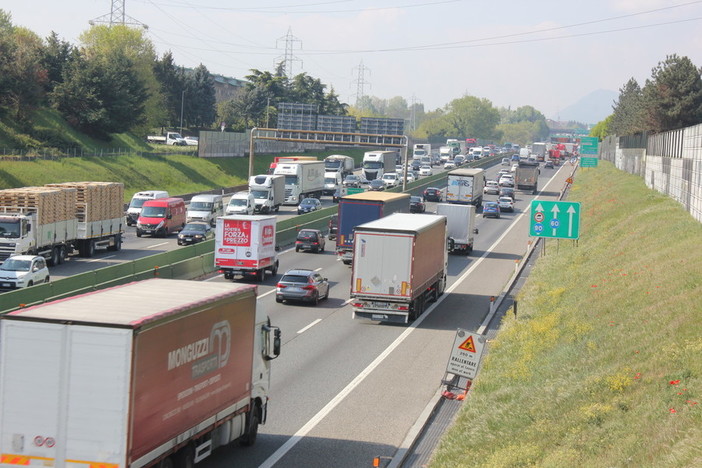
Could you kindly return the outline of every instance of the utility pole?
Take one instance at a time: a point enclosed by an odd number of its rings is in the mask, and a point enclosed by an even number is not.
[[[180,134],[182,137],[183,129],[183,120],[184,100],[184,96],[185,90],[182,90],[181,99],[181,103],[180,122]]]
[[[356,73],[357,78],[352,82],[352,86],[355,82],[356,86],[356,104],[357,108],[362,103],[362,99],[365,95],[365,85],[372,86],[369,82],[365,81],[365,74],[367,70],[370,75],[371,70],[363,65],[362,59],[358,67],[354,67],[353,72],[357,72]]]
[[[295,42],[300,44],[299,48],[301,49],[301,40],[292,35],[290,26],[285,36],[277,39],[276,44],[277,48],[280,41],[285,41],[285,53],[283,57],[279,56],[277,59],[277,63],[283,62],[283,67],[285,74],[289,79],[293,78],[293,62],[300,62],[302,65],[302,60],[295,56],[294,57],[293,51],[295,47]]]
[[[138,26],[148,30],[147,25],[127,15],[125,5],[126,0],[111,0],[111,10],[109,14],[106,14],[89,21],[90,26],[99,23],[104,23],[111,27],[114,25],[123,25]]]

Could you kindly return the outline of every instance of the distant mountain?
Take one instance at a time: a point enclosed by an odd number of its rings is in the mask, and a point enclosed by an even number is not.
[[[557,116],[554,116],[555,120],[563,121],[575,121],[587,124],[595,124],[603,120],[613,112],[612,108],[613,104],[619,97],[619,93],[614,91],[601,89],[592,92],[582,98],[575,103],[561,110]]]

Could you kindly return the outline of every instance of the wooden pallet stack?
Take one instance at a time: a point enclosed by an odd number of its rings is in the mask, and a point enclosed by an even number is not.
[[[37,213],[38,224],[46,224],[69,220],[74,218],[76,190],[72,188],[36,187],[23,187],[19,188],[0,190],[0,205],[4,212],[16,212],[26,214]]]
[[[47,184],[47,187],[64,188],[74,189],[76,191],[75,208],[75,214],[79,222],[91,222],[103,220],[121,218],[124,214],[123,204],[124,196],[124,188],[123,184],[115,182],[65,182],[67,183]]]

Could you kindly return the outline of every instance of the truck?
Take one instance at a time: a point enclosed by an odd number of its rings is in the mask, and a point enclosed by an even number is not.
[[[546,143],[544,142],[534,142],[532,145],[532,151],[531,149],[532,154],[536,156],[537,161],[542,162],[545,160],[546,150]]]
[[[169,196],[168,191],[154,190],[150,190],[146,191],[142,191],[135,193],[130,201],[129,205],[125,214],[125,220],[128,227],[136,224],[140,214],[143,205],[146,201],[161,198],[168,198]]]
[[[431,157],[432,153],[431,144],[427,143],[422,143],[420,144],[415,144],[413,147],[413,159],[421,160],[421,158],[426,156]]]
[[[395,172],[395,168],[400,154],[396,151],[371,151],[364,153],[362,172],[364,178],[369,181],[382,178],[383,174],[387,172]]]
[[[279,163],[285,162],[306,161],[318,161],[318,158],[315,156],[279,156],[274,158],[273,162],[270,164],[268,174],[275,174],[275,169]]]
[[[438,203],[436,206],[436,214],[447,217],[447,248],[449,253],[463,253],[468,254],[473,251],[474,240],[474,236],[479,231],[475,227],[475,207],[471,205],[463,205],[444,203]]]
[[[323,195],[333,195],[342,185],[343,181],[343,177],[341,172],[325,172],[324,177],[324,184]]]
[[[215,449],[237,441],[244,446],[254,444],[259,425],[266,422],[272,360],[280,355],[281,333],[256,306],[256,286],[154,278],[109,288],[10,312],[0,318],[0,375],[4,376],[0,391],[2,410],[0,448],[3,468],[24,465],[66,467],[77,466],[138,468],[142,467],[193,466],[210,456]]]
[[[349,195],[340,198],[338,209],[338,229],[336,241],[336,253],[345,265],[350,265],[353,260],[354,228],[359,225],[371,221],[376,220],[394,213],[409,213],[409,205],[410,195],[406,193],[378,192],[373,191]]]
[[[232,280],[236,276],[252,276],[259,282],[263,282],[267,270],[273,277],[277,274],[279,263],[277,255],[276,236],[276,217],[259,215],[248,216],[236,215],[218,217],[215,229],[215,239],[214,266],[223,274],[225,279]]]
[[[176,132],[166,132],[165,135],[151,135],[146,137],[147,142],[157,144],[173,145],[180,146],[184,146],[188,145],[187,141],[182,137],[180,133]]]
[[[50,266],[63,263],[67,256],[76,251],[83,257],[92,257],[96,248],[106,248],[112,251],[120,251],[124,232],[124,184],[113,182],[68,182],[36,187],[28,187],[0,190],[0,256],[1,262],[13,255],[39,255],[45,258]]]
[[[329,155],[324,160],[326,173],[333,172],[340,172],[342,180],[347,175],[353,173],[355,162],[353,158],[349,156],[341,155]]]
[[[454,157],[451,147],[447,146],[442,146],[439,148],[439,152],[440,160],[443,162],[453,161]]]
[[[481,205],[483,196],[483,190],[485,186],[485,173],[484,169],[478,168],[459,168],[448,172],[447,179],[447,187],[446,200],[448,203]]]
[[[298,205],[304,198],[311,197],[321,199],[324,187],[324,161],[300,161],[293,162],[279,162],[275,168],[274,175],[281,175],[285,176],[285,191],[284,204],[289,205]]]
[[[280,207],[283,203],[285,195],[285,177],[281,175],[275,175],[261,174],[249,177],[249,192],[253,194],[255,202],[255,212],[263,214],[278,212]]]
[[[350,296],[354,319],[366,319],[383,322],[408,323],[419,317],[430,302],[435,302],[445,289],[447,274],[447,258],[446,217],[438,215],[415,215],[403,213],[398,213],[357,226],[354,235],[354,260],[352,270]]]
[[[446,141],[446,145],[450,147],[453,155],[464,154],[465,152],[465,141],[460,141],[457,139],[447,139]]]
[[[535,195],[538,191],[538,178],[540,171],[538,164],[534,165],[520,160],[515,172],[515,187],[520,190],[530,190]]]

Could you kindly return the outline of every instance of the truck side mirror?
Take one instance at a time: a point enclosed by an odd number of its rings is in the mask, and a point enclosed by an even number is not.
[[[270,318],[268,323],[262,327],[265,334],[265,338],[264,347],[265,347],[264,356],[265,360],[272,360],[276,358],[280,355],[281,347],[281,333],[280,328],[270,325]]]

